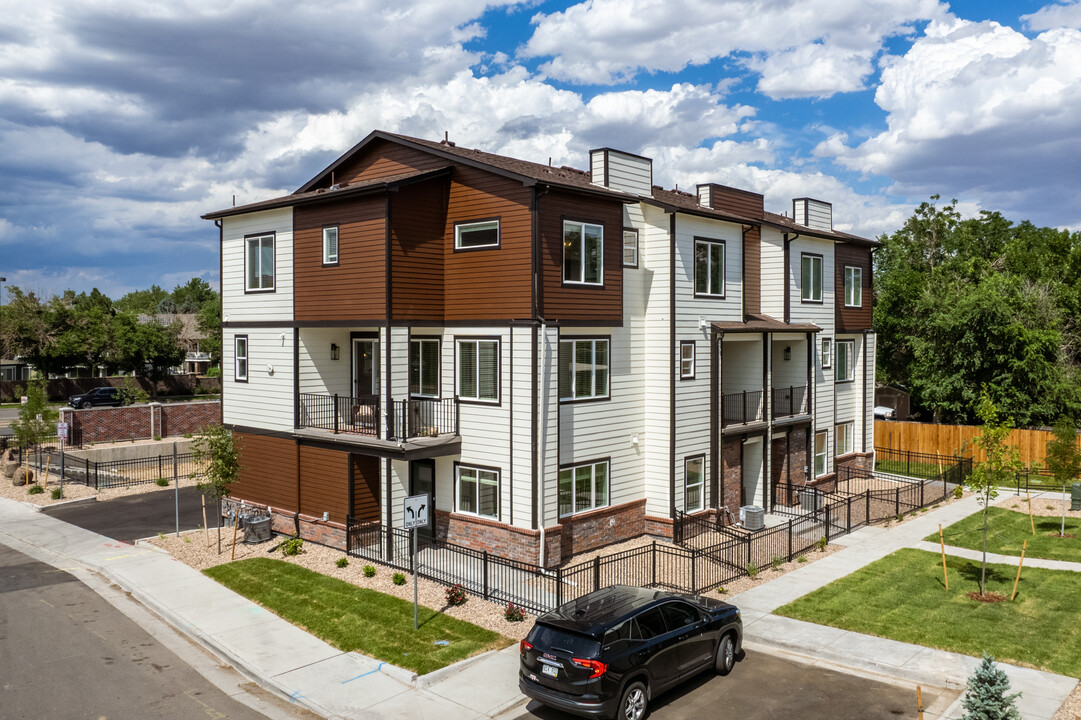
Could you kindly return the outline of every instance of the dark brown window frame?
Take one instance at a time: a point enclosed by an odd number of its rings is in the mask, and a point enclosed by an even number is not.
[[[276,268],[277,262],[276,231],[270,231],[248,234],[244,235],[244,259],[242,272],[243,276],[244,294],[256,294],[275,293],[277,289],[277,275]],[[249,288],[248,283],[248,254],[249,242],[251,239],[267,237],[272,237],[272,244],[274,259],[274,285],[270,288]]]
[[[603,396],[599,396],[584,398],[572,398],[568,399],[558,398],[559,404],[564,405],[610,401],[612,393],[612,344],[610,335],[569,335],[567,336],[560,336],[557,342],[557,361],[556,365],[557,377],[557,396],[561,394],[558,387],[559,356],[560,344],[566,342],[603,340],[608,342],[608,365],[609,371],[607,393]]]
[[[502,236],[502,219],[500,215],[495,217],[481,218],[464,221],[456,221],[453,225],[453,252],[470,252],[492,250],[497,250],[501,248]],[[459,239],[459,228],[463,226],[474,225],[492,222],[496,223],[497,240],[495,244],[466,247],[459,247],[458,243]]]
[[[571,517],[578,514],[582,514],[606,508],[612,507],[612,467],[611,456],[607,456],[599,458],[568,463],[559,465],[557,472],[556,494],[557,506],[557,518]],[[573,511],[567,514],[560,515],[558,503],[559,483],[559,473],[565,470],[572,470],[586,466],[594,466],[601,463],[605,463],[608,467],[607,483],[607,501],[605,505],[595,505],[587,510],[577,511]],[[573,476],[572,478],[572,498],[574,497]],[[595,472],[594,474],[594,486],[595,484]]]
[[[701,236],[693,236],[692,251],[691,285],[693,292],[693,297],[698,298],[716,300],[725,300],[727,296],[727,267],[728,257],[726,240]],[[723,253],[722,264],[722,292],[719,294],[698,292],[697,287],[697,246],[699,242],[707,244],[720,245]]]
[[[863,294],[862,289],[862,284],[864,268],[858,265],[844,265],[842,271],[842,288],[843,294],[842,303],[844,308],[857,308],[862,309],[862,300]],[[859,304],[852,305],[848,304],[847,279],[847,270],[859,270],[860,276],[860,282],[855,286],[859,289],[860,300]]]
[[[824,337],[820,339],[822,345],[829,344],[829,350],[827,362],[823,363],[821,361],[823,348],[820,344],[819,350],[819,354],[821,369],[825,370],[833,368],[834,347],[833,342],[833,338],[829,337]]]
[[[820,305],[824,303],[825,291],[824,282],[825,284],[825,272],[824,255],[819,253],[800,252],[800,275],[801,281],[800,286],[801,304],[807,304]],[[817,300],[813,299],[805,299],[803,296],[802,270],[804,258],[817,258],[821,265],[821,276],[819,286],[821,296]]]
[[[696,353],[697,355],[696,340],[681,340],[679,344],[679,374],[680,380],[694,380],[696,376],[697,360]],[[684,374],[683,367],[684,358],[683,353],[685,347],[692,347],[691,364],[691,371],[690,375]]]
[[[410,335],[408,342],[409,342],[407,372],[407,384],[410,398],[433,399],[440,399],[442,391],[442,365],[443,339],[441,335]],[[433,341],[437,343],[437,358],[438,366],[436,375],[437,377],[437,392],[433,395],[427,395],[419,393],[413,393],[411,387],[411,380],[410,376],[412,363],[413,342],[431,342]]]
[[[605,286],[605,275],[606,271],[605,254],[606,240],[605,236],[606,226],[604,222],[593,219],[587,219],[574,217],[560,216],[560,271],[561,286],[567,288],[594,290],[603,290]],[[565,277],[565,244],[564,240],[565,226],[569,222],[584,225],[593,225],[601,228],[601,252],[600,283],[595,283],[580,281],[567,281]]]
[[[454,380],[454,396],[460,404],[466,404],[491,407],[500,407],[502,403],[502,381],[503,361],[502,352],[504,343],[501,336],[458,336],[453,336],[454,350],[453,354],[454,360],[453,374]],[[498,372],[497,377],[497,397],[496,401],[461,397],[459,393],[460,389],[459,366],[459,341],[473,342],[478,341],[495,341],[497,345]]]
[[[684,482],[683,487],[684,493],[683,503],[685,512],[698,512],[707,509],[706,488],[707,490],[706,479],[707,475],[706,468],[706,453],[700,453],[684,457]],[[701,485],[702,499],[702,506],[692,510],[687,505],[687,491],[688,485],[687,481],[688,475],[687,469],[688,463],[695,460],[702,460],[702,481]]]
[[[248,334],[238,334],[233,336],[234,342],[233,352],[234,366],[234,382],[243,383],[248,383],[251,369],[250,364],[250,340]],[[245,361],[245,373],[242,378],[238,376],[237,371],[238,360],[239,356],[237,352],[237,342],[241,339],[243,339],[245,346],[244,363]]]
[[[855,382],[855,340],[850,338],[845,339],[834,339],[834,384],[845,384]],[[851,373],[848,378],[841,380],[837,379],[836,374],[841,364],[837,360],[837,347],[843,343],[850,347],[846,354],[850,357],[846,357],[846,371],[849,361],[851,364]]]
[[[468,517],[474,517],[490,521],[502,522],[502,503],[503,499],[502,486],[502,467],[488,466],[456,460],[453,464],[453,478],[452,488],[454,512]],[[497,497],[496,502],[497,512],[496,517],[460,510],[458,506],[459,500],[459,468],[464,467],[489,472],[495,472],[497,476]],[[479,506],[479,494],[478,496],[478,508]]]
[[[640,262],[640,236],[637,228],[624,227],[622,231],[624,236],[621,236],[622,240],[621,249],[621,261],[624,268],[638,269]],[[633,233],[635,238],[635,262],[629,265],[622,256],[626,248],[626,240],[625,233]]]

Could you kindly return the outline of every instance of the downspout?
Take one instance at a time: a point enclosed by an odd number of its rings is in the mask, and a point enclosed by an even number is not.
[[[223,219],[218,219],[213,221],[219,230],[219,326],[219,354],[223,356],[225,347],[224,340],[224,326],[223,322],[224,312],[224,295],[223,278],[222,274],[223,270],[223,261],[222,257],[223,253],[224,238]],[[222,379],[221,385],[222,391],[219,406],[219,422],[224,423],[225,388],[224,375],[224,368],[221,368],[222,372],[220,376]]]
[[[532,470],[533,514],[532,521],[533,527],[539,530],[538,566],[542,568],[546,567],[546,538],[544,513],[545,503],[545,481],[542,462],[538,467],[538,457],[543,457],[538,451],[538,427],[540,415],[538,400],[541,374],[537,355],[540,350],[536,335],[538,328],[534,323],[533,329],[532,360],[532,375],[534,382],[538,383],[538,392],[532,392],[531,406],[532,420],[531,425],[533,466]],[[549,192],[550,186],[544,186],[540,193],[534,185],[532,201],[532,232],[531,255],[532,285],[532,313],[534,322],[540,321],[539,329],[547,345],[546,321],[541,314],[543,291],[539,260],[540,229],[539,224],[539,203],[541,198]]]

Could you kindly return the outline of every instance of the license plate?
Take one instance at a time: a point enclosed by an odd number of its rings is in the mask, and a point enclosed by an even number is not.
[[[542,673],[551,677],[558,677],[558,668],[552,666],[546,665],[542,665]]]

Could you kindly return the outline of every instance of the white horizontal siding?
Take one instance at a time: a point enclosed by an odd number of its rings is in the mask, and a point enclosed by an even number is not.
[[[293,317],[293,235],[292,208],[283,208],[224,218],[222,236],[222,271],[221,286],[223,318],[230,323],[257,321],[291,321]],[[275,233],[275,289],[271,292],[245,292],[245,235]]]
[[[299,387],[301,393],[309,393],[350,396],[354,393],[351,387],[351,354],[349,329],[303,328],[299,331]],[[339,347],[339,361],[332,360],[330,349],[332,343]]]
[[[244,332],[225,330],[222,352],[223,420],[224,424],[291,432],[293,428],[294,395],[293,390],[293,338],[291,329],[260,329]],[[234,381],[234,339],[237,334],[248,335],[248,382]]]
[[[670,295],[669,215],[652,206],[642,206],[644,226],[639,234],[643,269],[645,276],[643,290],[648,299],[644,325],[645,351],[644,403],[645,435],[639,442],[640,451],[644,453],[644,480],[647,514],[665,517],[669,515],[670,446],[669,441],[670,426],[669,403],[670,379],[675,360],[670,351]]]
[[[722,386],[724,394],[746,391],[750,392],[762,390],[764,381],[764,358],[761,334],[747,334],[744,339],[726,339],[723,343],[721,361]]]
[[[808,342],[804,340],[780,340],[774,339],[772,353],[772,384],[773,388],[786,387],[798,387],[807,385],[807,350]],[[790,350],[790,360],[784,360],[784,350],[787,346]],[[817,363],[817,356],[812,360]]]
[[[835,423],[852,422],[858,420],[858,414],[863,392],[863,363],[862,336],[843,335],[837,337],[836,341],[850,341],[853,352],[853,380],[850,382],[834,383],[835,400]]]
[[[504,521],[520,527],[532,527],[532,517],[533,455],[531,442],[533,382],[532,365],[532,328],[515,327],[511,329],[512,341],[511,356],[513,361],[512,378],[513,388],[511,428],[513,439],[510,473],[503,484],[507,487],[508,515]]]
[[[785,283],[784,260],[784,244],[782,232],[764,226],[761,230],[762,241],[761,246],[761,301],[763,313],[779,320],[783,319],[784,311],[784,293]]]
[[[867,390],[863,399],[863,405],[864,411],[862,428],[857,431],[862,433],[864,452],[872,452],[874,448],[874,421],[873,417],[874,391],[876,384],[876,377],[875,372],[877,335],[873,333],[864,334],[865,342],[864,360],[868,365],[868,373]]]
[[[591,156],[592,183],[605,185],[605,174],[604,159],[606,154],[608,159],[607,174],[607,187],[637,195],[650,195],[652,188],[651,160],[612,150],[593,150]]]

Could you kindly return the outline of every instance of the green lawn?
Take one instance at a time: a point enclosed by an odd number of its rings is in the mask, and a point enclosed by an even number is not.
[[[1057,537],[1061,527],[1061,517],[1034,516],[1036,534],[1032,535],[1026,502],[1020,499],[1017,510],[995,507],[988,508],[987,552],[1006,555],[1020,556],[1023,542],[1027,539],[1026,557],[1081,562],[1081,519],[1066,517],[1066,533],[1075,536],[1065,538]],[[983,513],[981,511],[943,529],[946,544],[958,547],[982,550]],[[939,542],[939,536],[937,532],[924,539],[935,543]]]
[[[874,470],[881,472],[925,479],[933,479],[939,477],[941,473],[953,467],[953,463],[940,465],[932,463],[908,462],[897,460],[882,460],[876,459]]]
[[[424,607],[419,607],[419,630],[413,631],[413,606],[410,602],[326,576],[283,561],[266,558],[253,558],[214,567],[204,571],[207,575],[343,651],[355,651],[424,674],[484,651],[508,646],[512,642],[501,635]],[[436,645],[436,641],[447,641],[446,645]]]
[[[1081,573],[1024,568],[1016,600],[997,603],[974,602],[965,595],[979,589],[980,563],[947,557],[950,591],[944,589],[940,554],[911,549],[903,549],[776,610],[778,615],[978,657],[985,651],[1004,662],[1046,670],[1081,678],[1081,624],[1078,612],[1078,599],[1081,595]],[[1010,597],[1016,566],[987,565],[987,590]]]

